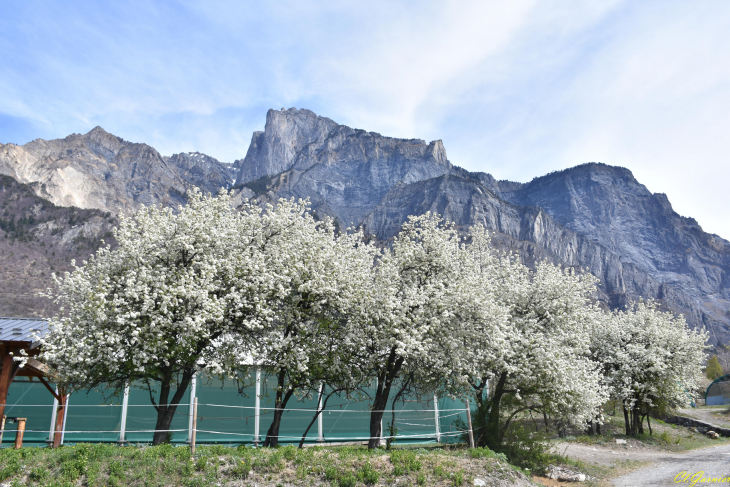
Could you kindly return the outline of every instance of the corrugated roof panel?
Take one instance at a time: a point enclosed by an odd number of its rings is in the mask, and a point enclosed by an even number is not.
[[[35,341],[34,335],[36,331],[40,337],[47,332],[48,326],[46,320],[35,318],[0,317],[0,341],[26,341],[31,342]]]

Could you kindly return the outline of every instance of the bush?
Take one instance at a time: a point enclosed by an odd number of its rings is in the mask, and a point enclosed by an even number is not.
[[[527,430],[521,425],[515,425],[505,436],[504,442],[500,447],[498,453],[503,453],[511,464],[515,465],[524,469],[529,469],[533,471],[541,472],[546,469],[550,460],[550,456],[548,452],[549,446],[542,432],[532,433]]]

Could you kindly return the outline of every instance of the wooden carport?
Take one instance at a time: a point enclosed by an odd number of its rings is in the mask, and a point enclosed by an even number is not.
[[[60,446],[62,425],[67,396],[63,390],[56,391],[49,383],[53,375],[51,369],[34,358],[40,353],[39,343],[36,338],[45,334],[47,330],[47,323],[43,320],[35,318],[6,318],[0,317],[0,362],[3,366],[0,370],[0,418],[4,418],[8,393],[10,385],[16,377],[27,377],[31,380],[38,379],[50,392],[58,402],[58,409],[56,413],[56,423],[54,431],[53,446]],[[21,356],[21,351],[25,351],[29,358],[23,368],[14,358]]]

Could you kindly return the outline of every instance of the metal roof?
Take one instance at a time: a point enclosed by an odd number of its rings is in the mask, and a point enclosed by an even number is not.
[[[48,327],[47,323],[44,319],[34,318],[0,317],[0,341],[32,342],[36,341],[34,336],[36,332],[40,336],[44,335],[47,331]]]

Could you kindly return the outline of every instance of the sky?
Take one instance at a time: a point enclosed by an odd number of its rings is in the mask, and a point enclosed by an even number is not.
[[[396,137],[442,140],[452,164],[522,183],[546,173],[593,161],[626,167],[653,192],[666,193],[678,214],[694,217],[705,230],[730,239],[730,135],[730,1],[534,1],[416,2],[382,1],[251,2],[127,1],[121,2],[6,0],[0,3],[0,143],[25,143],[36,138],[52,139],[87,132],[97,125],[129,141],[149,143],[165,155],[196,150],[230,163],[245,156],[253,130],[262,130],[268,108],[305,108],[349,126]]]

